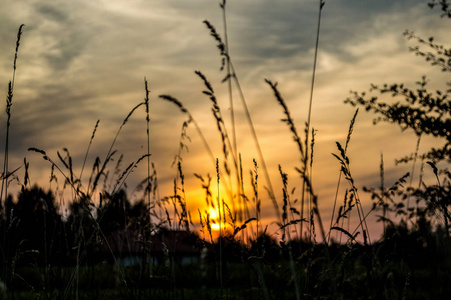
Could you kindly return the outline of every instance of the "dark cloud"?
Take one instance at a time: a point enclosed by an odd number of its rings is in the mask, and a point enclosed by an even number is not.
[[[94,33],[95,27],[90,29],[88,25],[92,16],[86,15],[84,10],[79,8],[78,4],[66,3],[59,5],[55,5],[49,2],[37,2],[33,4],[34,13],[31,19],[33,31],[30,33],[36,35],[36,38],[40,38],[43,45],[42,56],[53,70],[57,72],[64,71],[70,67],[74,60],[82,54]]]
[[[247,57],[245,62],[252,66],[256,61],[266,59],[311,56],[311,52],[315,45],[318,13],[318,1],[287,1],[282,5],[269,1],[249,1],[245,3],[230,4],[229,19],[229,31],[231,43],[232,55]],[[320,43],[321,50],[331,52],[343,59],[348,61],[352,59],[345,49],[346,45],[379,35],[389,30],[396,30],[401,38],[404,27],[415,23],[417,16],[412,15],[410,19],[404,14],[420,9],[423,16],[434,15],[423,1],[342,1],[327,1],[322,12]],[[389,24],[380,23],[386,21],[395,21],[391,29]],[[387,17],[399,15],[398,21]],[[302,65],[293,64],[293,68],[298,68]],[[221,24],[216,24],[221,28]]]
[[[61,39],[52,47],[57,51],[50,51],[56,53],[46,54],[45,53],[45,57],[50,66],[56,71],[66,70],[77,57],[82,54],[82,50],[83,51],[87,42],[85,38],[82,33],[76,32],[65,32],[61,30],[58,35]]]
[[[61,24],[66,21],[67,21],[69,12],[63,10],[61,6],[49,5],[51,4],[39,2],[34,4],[34,8],[36,12],[40,14],[46,18]]]

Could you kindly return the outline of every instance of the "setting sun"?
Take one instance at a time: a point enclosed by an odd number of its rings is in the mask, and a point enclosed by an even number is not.
[[[211,207],[209,208],[210,220],[215,220],[215,222],[218,218],[218,211],[215,209]]]

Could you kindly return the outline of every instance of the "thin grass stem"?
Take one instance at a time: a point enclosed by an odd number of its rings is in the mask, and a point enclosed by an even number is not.
[[[304,168],[304,172],[308,171],[307,170],[308,152],[308,146],[309,136],[311,124],[311,116],[313,101],[313,97],[315,81],[316,73],[317,62],[319,43],[320,34],[321,18],[322,9],[325,4],[324,0],[319,0],[319,6],[317,26],[316,39],[314,57],[312,76],[310,93],[308,113],[305,144]],[[304,212],[305,193],[306,187],[306,182],[304,181],[302,186],[301,203],[301,219],[303,218]],[[303,230],[303,222],[301,222],[300,227],[301,237]],[[307,176],[304,174],[304,178]]]

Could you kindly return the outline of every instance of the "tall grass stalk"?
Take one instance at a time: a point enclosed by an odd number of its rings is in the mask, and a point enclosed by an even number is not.
[[[8,167],[9,161],[9,139],[11,116],[11,110],[13,97],[14,93],[15,79],[17,64],[18,54],[23,27],[26,25],[21,24],[18,31],[16,43],[15,54],[13,66],[13,70],[12,79],[9,83],[8,88],[8,93],[6,101],[6,108],[5,110],[7,115],[6,132],[5,142],[4,159],[4,163],[2,175],[2,182],[0,194],[0,203],[4,202],[3,201],[3,194],[6,201],[8,193],[8,180],[9,176],[8,171],[9,165]]]
[[[288,236],[288,240],[292,240],[291,239],[290,229],[286,229],[289,227],[287,211],[289,204],[291,207],[290,203],[288,191],[288,175],[282,171],[282,168],[279,164],[279,172],[281,176],[283,185],[283,203],[282,224],[283,230],[282,243],[285,244],[285,236]],[[299,284],[297,279],[296,272],[292,250],[291,242],[288,242],[288,246],[289,262],[290,270],[293,282],[294,282],[296,298],[298,300],[300,299],[300,291]]]
[[[195,126],[196,131],[201,139],[202,143],[208,154],[214,166],[216,166],[216,159],[209,145],[198,124],[187,108],[177,99],[169,95],[162,94],[162,95],[157,96],[161,99],[165,100],[174,104],[180,109],[180,111],[188,116],[188,119],[187,124],[191,123]],[[226,181],[223,180],[222,183],[228,195],[232,195],[233,194],[231,190]],[[220,167],[219,168],[219,174],[223,174]]]
[[[0,198],[0,207],[3,203],[5,204],[8,197],[8,180],[10,175],[8,170],[9,168],[9,139],[11,119],[11,111],[12,103],[14,92],[15,81],[15,77],[17,65],[18,51],[19,51],[20,41],[24,24],[21,24],[18,30],[16,42],[15,55],[13,65],[13,70],[12,79],[8,85],[8,92],[6,100],[6,108],[5,110],[7,115],[6,132],[4,154],[3,171],[1,175],[2,181],[1,185]],[[9,261],[7,261],[9,254],[6,238],[6,233],[7,229],[5,225],[4,227],[3,238],[4,236],[3,242],[1,246],[2,258],[2,276],[6,281],[8,275]],[[3,222],[3,217],[6,216],[6,204],[2,207],[0,222]],[[14,296],[14,290],[13,293]]]
[[[330,242],[331,234],[331,229],[333,226],[333,224],[338,196],[341,181],[342,173],[343,172],[339,172],[338,180],[334,199],[334,204],[333,206],[331,219],[329,232],[328,234],[328,238],[327,242],[329,243]],[[344,151],[345,155],[347,152],[347,150],[350,140],[354,127],[355,121],[358,114],[359,109],[356,109],[356,111],[352,119],[351,120],[346,140]]]
[[[232,76],[231,71],[231,67],[230,54],[228,36],[227,24],[226,9],[226,0],[223,0],[220,6],[222,11],[223,23],[224,39],[226,66],[227,71],[226,78],[230,78]],[[227,84],[229,100],[230,110],[230,114],[232,130],[232,139],[233,143],[232,152],[236,157],[238,152],[237,148],[236,133],[235,114],[233,97],[232,84],[232,80],[227,80]],[[235,166],[237,171],[237,164]],[[234,163],[236,164],[236,159]]]
[[[146,78],[144,78],[145,88],[145,99],[144,101],[146,113],[146,125],[147,147],[147,185],[145,190],[147,193],[147,200],[149,208],[149,210],[151,205],[150,198],[150,192],[151,194],[150,188],[151,184],[150,183],[150,169],[151,165],[150,160],[150,117],[149,104],[150,106],[149,99],[149,92],[148,83]]]
[[[228,166],[228,160],[229,152],[232,156],[235,171],[235,175],[239,178],[238,173],[238,169],[237,156],[233,148],[232,143],[230,140],[227,128],[225,125],[224,119],[213,88],[211,84],[203,73],[199,71],[195,71],[195,74],[199,76],[203,81],[206,89],[201,92],[209,97],[213,105],[212,109],[213,115],[216,121],[218,130],[221,136],[224,159],[224,167],[227,174],[228,184],[230,187],[229,196],[235,215],[236,213],[236,208],[233,191],[233,186],[230,179],[230,170]],[[237,194],[241,193],[240,192],[239,187],[237,187]]]
[[[259,230],[260,210],[261,203],[260,201],[258,191],[258,166],[257,162],[254,158],[253,160],[254,166],[254,170],[250,172],[251,178],[251,183],[253,188],[254,194],[255,207],[256,221],[256,241],[258,240],[259,236]]]
[[[220,190],[220,178],[219,167],[219,163],[218,159],[216,159],[216,163],[217,183],[217,203],[218,207],[219,225],[219,229],[220,233],[219,240],[220,255],[219,264],[220,269],[219,273],[220,281],[220,294],[222,300],[223,290],[223,280],[222,249],[222,230],[223,224],[221,212]]]
[[[317,195],[313,192],[313,175],[312,177],[313,171],[313,163],[314,151],[313,153],[315,142],[315,138],[316,132],[314,128],[312,128],[311,150],[310,161],[310,174],[309,179],[308,181],[310,186],[309,188],[310,192],[309,194],[311,201],[311,214],[313,218],[315,214],[318,220],[318,224],[323,242],[326,242],[326,236],[322,220],[321,215],[319,211],[318,199]],[[314,219],[312,218],[311,225],[311,229],[314,234],[315,235]],[[316,244],[316,237],[315,237],[314,241]]]
[[[116,183],[113,187],[112,191],[112,195],[113,195],[121,190],[121,189],[124,185],[128,177],[141,161],[145,158],[149,158],[151,154],[144,154],[137,160],[129,164],[129,166],[124,170],[116,181]]]
[[[249,110],[247,106],[246,100],[239,81],[234,67],[232,62],[229,63],[232,69],[233,77],[240,95],[241,102],[244,108],[245,112],[246,120],[248,121],[248,125],[251,131],[253,139],[264,173],[267,186],[269,192],[269,196],[273,203],[273,205],[277,215],[280,215],[278,205],[276,200],[274,191],[266,164],[261,148],[253,123]]]
[[[87,160],[88,154],[90,150],[90,148],[92,144],[92,142],[95,136],[96,131],[98,127],[100,120],[97,120],[97,121],[94,128],[93,132],[91,136],[90,141],[87,148],[83,162],[79,177],[79,188],[81,185],[82,181],[82,177],[84,170],[85,165]]]
[[[236,132],[235,115],[233,94],[232,87],[232,82],[230,78],[236,75],[231,73],[231,59],[229,46],[227,25],[226,8],[226,0],[223,0],[220,5],[222,12],[223,22],[224,40],[226,64],[227,73],[226,78],[228,78],[227,83],[229,99],[230,110],[230,114],[232,130],[232,135],[233,145],[232,152],[235,158],[237,157],[238,153],[238,148],[237,143]],[[238,214],[240,222],[243,222],[245,218],[244,218],[242,213],[245,202],[242,197],[244,191],[240,182],[242,179],[239,174],[238,167],[236,159],[235,159],[234,163],[235,169],[235,174],[237,189],[237,197],[239,209]]]
[[[309,193],[312,200],[312,206],[320,224],[321,232],[323,236],[323,240],[325,240],[325,236],[323,228],[317,201],[317,197],[314,192],[312,183],[311,181],[312,177],[308,175],[308,166],[306,165],[307,161],[304,157],[307,155],[306,151],[303,147],[307,147],[308,143],[303,143],[298,133],[294,122],[290,112],[287,106],[278,89],[277,84],[267,79],[264,80],[266,81],[273,91],[276,99],[283,108],[283,112],[285,116],[281,121],[287,124],[292,134],[293,139],[297,146],[300,153],[300,160],[301,164],[302,164],[300,168],[296,167],[296,171],[300,174],[303,184],[303,188],[307,189]],[[300,213],[300,218],[302,224],[304,218],[302,213]],[[300,235],[301,240],[303,232],[301,230]]]
[[[149,219],[148,217],[149,223],[151,222],[150,212],[151,214],[151,202],[150,198],[152,188],[150,180],[151,180],[150,167],[151,169],[150,154],[150,105],[149,94],[150,92],[148,86],[147,78],[144,76],[145,92],[145,97],[144,102],[146,114],[146,126],[147,148],[147,176],[146,180],[147,184],[144,190],[145,196],[147,193],[147,200]],[[154,168],[154,172],[152,177],[154,181],[154,191],[155,191],[157,184],[156,172]],[[147,239],[148,235],[144,233],[144,229],[142,235],[144,238],[143,242],[145,244],[149,243]],[[150,258],[150,253],[147,254],[144,260],[145,261],[144,266]],[[141,271],[146,267],[140,269],[141,275],[141,281],[144,277],[144,272]],[[150,228],[150,224],[148,223],[148,228]],[[152,272],[149,270],[149,274]],[[149,266],[150,269],[150,263]]]
[[[372,243],[369,234],[368,226],[366,220],[367,215],[365,215],[363,209],[355,182],[353,178],[351,173],[349,157],[347,155],[345,151],[339,142],[336,142],[338,150],[340,151],[340,155],[332,154],[341,162],[341,171],[344,175],[350,186],[350,192],[354,195],[356,206],[357,211],[359,218],[359,224],[356,230],[360,227],[362,231],[365,246]]]
[[[230,80],[234,81],[239,94],[240,99],[245,112],[245,116],[249,127],[250,128],[252,137],[262,166],[266,181],[267,185],[267,189],[269,193],[269,196],[272,201],[277,217],[280,217],[280,211],[276,200],[274,191],[269,175],[264,157],[262,152],[252,120],[241,85],[239,80],[230,55],[226,52],[226,48],[220,36],[217,32],[215,28],[209,21],[205,20],[204,22],[209,30],[211,35],[217,41],[221,56],[223,56],[223,64],[227,57],[229,63],[230,69],[230,76],[226,76],[223,81]]]
[[[311,144],[312,152],[310,156],[310,164],[307,166],[308,160],[307,156],[308,142],[303,143],[298,133],[290,112],[277,87],[277,83],[274,83],[266,78],[265,80],[273,91],[276,99],[282,107],[285,117],[281,121],[287,124],[293,136],[293,139],[297,145],[300,153],[301,168],[295,168],[301,177],[303,188],[302,195],[303,199],[307,189],[309,192],[309,211],[317,216],[320,230],[322,235],[323,241],[326,241],[326,237],[321,218],[318,206],[318,201],[313,189],[312,178],[313,157],[314,135],[314,130],[312,130],[312,139]],[[311,233],[313,228],[313,218],[311,218],[309,228],[309,233]],[[300,214],[300,220],[304,220],[303,213],[302,211]],[[303,231],[300,231],[300,236],[302,240]],[[302,203],[301,210],[305,207]],[[309,238],[311,238],[312,234],[309,234]]]
[[[325,0],[319,0],[319,6],[317,26],[316,39],[314,57],[312,76],[310,93],[308,113],[307,123],[305,144],[304,167],[304,172],[303,177],[305,178],[308,176],[306,172],[307,172],[308,150],[308,146],[309,136],[311,124],[311,116],[313,101],[314,86],[315,82],[317,61],[319,42],[320,33],[321,17],[322,10],[325,4]],[[301,195],[301,220],[304,216],[305,192],[307,187],[305,179],[303,180]],[[300,227],[301,237],[303,232],[303,222],[301,222]]]
[[[380,185],[381,195],[384,196],[386,192],[385,191],[385,177],[384,164],[383,153],[381,153],[380,168]],[[386,235],[386,227],[387,219],[388,207],[385,205],[383,205],[383,233],[385,237]]]
[[[181,188],[182,196],[178,197],[179,205],[180,206],[182,211],[181,212],[179,222],[179,228],[182,223],[184,223],[184,229],[189,232],[189,227],[188,212],[186,206],[186,197],[184,181],[184,175],[182,169],[182,165],[180,161],[178,163],[179,176],[181,181]]]
[[[105,157],[105,158],[101,167],[97,173],[95,177],[90,191],[90,183],[88,186],[86,193],[88,199],[91,198],[91,197],[96,189],[101,176],[105,175],[105,171],[106,167],[112,158],[116,151],[113,151],[114,146],[119,135],[123,127],[128,121],[129,119],[132,115],[140,106],[145,104],[146,103],[142,102],[138,104],[129,112],[129,113],[123,121],[116,134]]]
[[[188,116],[188,123],[193,123],[197,132],[200,137],[203,144],[209,156],[213,163],[214,165],[216,162],[216,160],[210,147],[197,122],[195,120],[191,114],[185,106],[177,99],[169,95],[168,95],[163,94],[158,97],[174,104],[178,107],[179,107],[180,111]]]
[[[223,0],[220,6],[222,11],[223,23],[224,37],[224,41],[226,56],[226,64],[227,72],[226,79],[232,75],[231,73],[230,54],[228,38],[227,22],[226,11],[226,0]],[[232,89],[232,82],[229,80],[227,80],[229,100],[230,110],[230,114],[232,126],[232,132],[233,148],[232,148],[235,155],[238,153],[237,148],[236,133],[235,122],[235,118],[234,105]]]
[[[415,172],[416,163],[418,158],[418,154],[422,135],[420,134],[418,137],[415,150],[412,167],[410,180],[409,187],[410,188],[412,188],[413,184],[414,170]],[[406,204],[406,210],[409,211],[410,205],[410,199],[411,197],[409,193]],[[421,185],[421,178],[420,176],[419,185]],[[406,217],[406,225],[407,223],[407,215]]]
[[[237,162],[238,150],[236,139],[235,111],[234,106],[232,84],[231,78],[235,77],[234,71],[232,74],[232,67],[229,48],[227,24],[226,9],[226,1],[222,0],[220,3],[220,7],[222,11],[222,15],[224,35],[224,43],[214,27],[207,21],[203,21],[209,29],[212,36],[217,40],[222,58],[221,67],[221,72],[226,66],[226,75],[222,82],[227,82],[227,86],[232,130],[232,143],[230,143],[229,136],[225,136],[228,141],[231,153],[234,159],[234,173],[236,189],[236,195],[239,209],[236,209],[235,201],[235,197],[232,190],[230,197],[235,216],[238,212],[238,218],[240,222],[243,222],[243,207],[244,203],[242,200],[243,190],[242,192],[240,181],[241,181],[239,167]],[[223,131],[227,132],[224,125],[222,130],[219,122],[220,120],[215,116],[218,122],[218,126],[223,136],[223,144],[224,142],[224,136],[222,132]],[[224,163],[227,164],[227,157]],[[230,176],[230,172],[226,174]],[[224,156],[227,156],[226,152]],[[230,187],[233,187],[232,183]],[[225,144],[224,149],[225,151]]]

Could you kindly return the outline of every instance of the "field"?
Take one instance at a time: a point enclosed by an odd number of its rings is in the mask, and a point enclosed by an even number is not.
[[[449,87],[439,90],[431,90],[425,76],[412,88],[402,84],[371,85],[369,92],[354,92],[343,102],[358,108],[350,120],[345,142],[337,142],[333,156],[340,171],[331,216],[325,219],[318,201],[313,174],[316,132],[311,122],[322,14],[328,5],[322,0],[318,2],[317,28],[307,121],[300,130],[277,83],[268,79],[264,80],[280,110],[279,114],[290,135],[298,155],[294,171],[301,184],[293,187],[289,184],[287,171],[280,164],[277,173],[279,183],[270,183],[275,174],[270,174],[228,45],[226,0],[219,3],[224,22],[222,32],[208,20],[203,23],[219,51],[224,86],[228,94],[230,117],[225,117],[214,84],[200,71],[194,71],[203,86],[202,94],[209,102],[221,145],[219,154],[184,103],[172,95],[162,94],[157,97],[173,106],[175,114],[181,114],[184,119],[173,164],[175,172],[172,189],[162,191],[150,148],[153,142],[151,94],[148,81],[144,79],[142,98],[124,117],[104,157],[99,157],[89,166],[91,146],[98,138],[99,120],[95,125],[81,166],[75,166],[70,151],[66,148],[54,155],[33,145],[28,146],[28,154],[22,167],[10,166],[10,144],[16,137],[11,135],[16,77],[26,25],[19,26],[12,72],[6,95],[6,119],[1,194],[0,253],[0,299],[211,299],[447,299],[451,293],[451,242],[450,234],[451,176],[448,168],[451,160],[450,110]],[[381,154],[379,174],[375,175],[381,186],[358,188],[349,154],[357,117],[365,111],[376,113],[375,123],[386,122],[416,134],[418,142],[415,152],[399,159],[398,163],[420,168],[420,174],[407,173],[388,185],[385,180],[384,159]],[[116,146],[127,126],[137,125],[132,120],[139,112],[145,115],[146,128],[140,128],[146,138],[145,153],[124,167]],[[451,49],[406,31],[406,38],[427,49],[412,47],[411,52],[426,59],[431,68],[447,75],[451,72]],[[192,128],[211,162],[214,175],[201,175],[195,170],[186,170],[184,157],[191,139],[187,131]],[[238,148],[236,122],[244,122],[249,128],[249,137],[256,149],[251,170],[246,170]],[[33,166],[28,161],[31,156],[41,158],[49,168],[49,190],[29,181]],[[188,172],[193,173],[201,187],[202,209],[190,210],[190,188],[184,178]],[[138,168],[145,168],[147,174],[130,193],[129,179]],[[420,139],[433,136],[437,143],[425,152],[419,151]],[[377,217],[382,236],[371,236],[369,217]],[[430,8],[442,11],[442,18],[451,18],[448,6],[429,1]],[[235,120],[234,101],[243,105],[245,119]],[[16,197],[9,191],[13,183],[21,187]],[[372,204],[363,203],[362,193],[368,194]],[[412,186],[413,176],[418,177],[419,186]],[[273,217],[268,217],[268,206]]]

